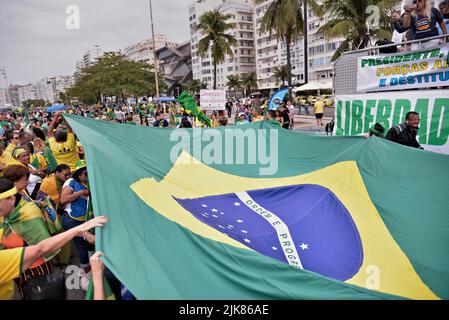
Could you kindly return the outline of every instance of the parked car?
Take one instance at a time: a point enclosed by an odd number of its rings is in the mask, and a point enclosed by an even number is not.
[[[317,97],[315,96],[309,96],[307,100],[309,103],[309,104],[314,105],[316,103],[317,99]]]
[[[330,95],[323,95],[322,94],[321,99],[324,103],[326,107],[333,107],[334,105],[334,97]]]

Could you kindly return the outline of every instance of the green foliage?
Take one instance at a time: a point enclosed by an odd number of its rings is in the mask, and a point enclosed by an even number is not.
[[[314,13],[321,16],[321,11],[320,7],[315,0],[279,0],[274,0],[268,7],[262,19],[261,28],[261,32],[269,32],[270,36],[274,34],[277,39],[285,42],[287,54],[287,66],[286,66],[288,74],[287,78],[289,89],[289,96],[292,96],[291,91],[292,81],[290,47],[291,43],[297,41],[304,33],[303,4],[306,1]],[[253,0],[256,5],[264,3],[266,0]]]
[[[47,102],[42,99],[30,99],[22,102],[22,107],[26,109],[33,107],[34,108],[39,107],[43,107],[47,106]]]
[[[67,95],[86,103],[93,103],[101,101],[101,95],[112,96],[116,96],[124,101],[129,97],[136,97],[141,96],[154,95],[156,90],[153,66],[145,62],[141,61],[137,62],[126,59],[125,56],[119,53],[107,53],[95,64],[85,69],[83,69],[80,76],[73,87],[68,90]],[[163,78],[161,74],[159,78],[160,83],[159,88],[162,92],[166,88],[166,84],[162,81]]]
[[[246,73],[241,75],[241,86],[247,90],[246,95],[251,94],[251,89],[256,88],[257,88],[257,76],[255,72],[249,72],[251,73]]]
[[[216,75],[217,65],[225,61],[227,55],[231,57],[234,56],[232,48],[237,42],[234,36],[228,33],[231,30],[236,26],[232,23],[225,22],[231,18],[230,14],[223,15],[218,8],[214,10],[209,11],[200,16],[198,24],[195,29],[197,31],[201,31],[203,38],[199,41],[198,48],[198,54],[205,58],[210,49],[214,67],[214,79],[213,88],[216,89]]]
[[[274,74],[274,76],[277,82],[282,82],[282,86],[285,86],[285,82],[288,78],[288,69],[286,65],[284,65],[280,67],[275,67],[273,72]]]
[[[391,26],[390,17],[392,9],[397,5],[398,0],[324,0],[322,7],[322,12],[331,18],[317,31],[317,36],[323,36],[328,40],[338,37],[343,37],[347,39],[341,43],[331,60],[335,60],[343,53],[349,51],[366,48],[371,40],[390,38],[392,33]],[[370,6],[376,6],[379,8],[380,18],[378,29],[372,28],[368,30],[367,23],[368,18],[371,16],[372,12],[366,10]]]
[[[183,84],[183,86],[184,90],[188,92],[193,95],[194,95],[199,93],[201,89],[205,89],[202,82],[200,80],[196,79],[193,79]],[[207,85],[206,83],[206,87],[207,89]]]
[[[232,89],[234,92],[234,96],[236,96],[236,90],[241,88],[241,80],[240,80],[238,75],[231,75],[227,76],[228,81],[226,84],[226,85],[230,91]]]

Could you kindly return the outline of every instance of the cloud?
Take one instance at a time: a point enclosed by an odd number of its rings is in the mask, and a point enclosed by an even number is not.
[[[10,83],[23,83],[34,82],[42,78],[50,76],[70,74],[74,72],[76,63],[87,50],[98,44],[104,51],[116,51],[147,38],[151,37],[148,0],[35,0],[5,1],[1,0],[0,7],[0,41],[2,47],[0,54],[0,66],[6,67]],[[166,35],[169,41],[178,42],[189,40],[188,7],[194,0],[153,0],[153,10],[155,34],[161,33]],[[77,5],[80,10],[80,30],[67,30],[66,25],[66,7],[70,5]]]

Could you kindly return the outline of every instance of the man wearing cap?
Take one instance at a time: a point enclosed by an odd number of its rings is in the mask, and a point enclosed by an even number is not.
[[[250,123],[248,122],[250,121],[246,120],[246,114],[242,112],[238,114],[238,120],[236,124],[237,125],[242,125]]]

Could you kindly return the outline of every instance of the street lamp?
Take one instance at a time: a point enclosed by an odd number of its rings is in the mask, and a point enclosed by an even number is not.
[[[155,81],[156,85],[156,99],[159,99],[159,90],[158,71],[158,63],[156,53],[155,43],[154,26],[153,19],[152,4],[152,0],[149,0],[150,10],[151,29],[152,33],[153,48],[154,64]]]

